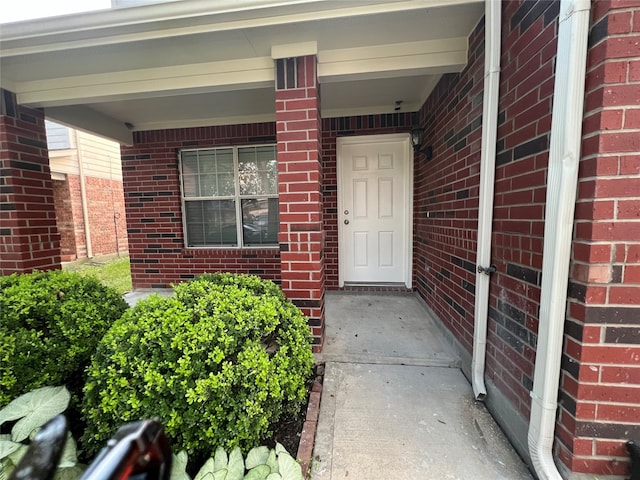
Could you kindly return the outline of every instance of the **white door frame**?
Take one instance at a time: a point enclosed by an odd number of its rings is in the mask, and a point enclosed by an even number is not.
[[[404,247],[406,253],[405,264],[405,277],[404,281],[407,288],[412,288],[413,244],[413,182],[414,160],[413,150],[409,133],[370,135],[360,136],[338,137],[336,145],[337,164],[336,168],[337,180],[338,257],[339,275],[339,288],[344,287],[345,281],[344,276],[345,272],[343,260],[345,257],[343,237],[344,233],[343,223],[340,218],[343,210],[342,199],[342,146],[351,145],[381,143],[403,141],[406,145],[407,158],[405,159],[407,167],[405,171],[405,202],[407,206],[405,213],[406,237]]]

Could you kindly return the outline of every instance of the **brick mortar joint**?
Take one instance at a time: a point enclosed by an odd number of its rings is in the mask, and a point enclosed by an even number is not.
[[[583,134],[582,139],[587,140],[601,135],[602,134],[638,133],[640,132],[640,128],[625,128],[623,127],[619,129],[599,129],[591,133]],[[622,108],[617,110],[623,111],[638,110],[637,108]],[[619,152],[624,153],[632,154],[634,152]]]

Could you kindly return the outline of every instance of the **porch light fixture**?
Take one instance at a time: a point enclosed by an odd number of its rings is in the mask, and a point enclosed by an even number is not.
[[[422,149],[420,148],[424,132],[424,128],[418,127],[414,127],[411,131],[411,140],[414,151],[414,153],[420,153],[424,154],[427,160],[431,160],[433,156],[432,146],[427,146]]]

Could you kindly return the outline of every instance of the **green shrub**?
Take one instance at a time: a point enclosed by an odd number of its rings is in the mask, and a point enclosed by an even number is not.
[[[100,339],[113,323],[127,308],[127,304],[115,290],[105,287],[95,279],[60,271],[50,271],[0,277],[0,407],[22,394],[45,385],[66,385],[76,398],[81,395],[84,382],[84,372]]]
[[[211,455],[217,446],[249,448],[256,445],[270,433],[270,428],[285,413],[297,412],[307,395],[306,384],[311,375],[313,362],[309,328],[301,313],[284,295],[275,284],[250,276],[221,274],[209,275],[175,287],[175,298],[150,297],[140,302],[113,325],[100,344],[90,368],[85,393],[84,412],[88,426],[83,442],[94,452],[113,434],[121,423],[142,418],[160,417],[175,451],[184,450],[200,462]]]

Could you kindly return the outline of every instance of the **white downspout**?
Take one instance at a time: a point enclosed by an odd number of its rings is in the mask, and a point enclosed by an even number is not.
[[[531,409],[528,437],[529,449],[534,468],[540,480],[562,480],[554,461],[552,449],[554,436],[566,307],[568,278],[580,153],[584,95],[590,0],[562,0],[560,7],[559,28],[549,158],[544,237],[540,315]]]
[[[485,269],[490,267],[493,208],[498,107],[498,98],[500,75],[501,35],[501,1],[485,0],[485,67],[481,151],[477,251],[477,266]],[[476,272],[474,334],[472,368],[472,383],[475,399],[482,400],[486,395],[486,388],[484,383],[490,274],[489,269]]]
[[[81,200],[84,224],[85,242],[88,258],[93,258],[93,255],[91,239],[91,233],[89,221],[88,203],[87,198],[86,184],[84,170],[84,156],[82,151],[80,133],[78,130],[74,130],[76,141],[76,148],[78,160],[80,181],[80,186]]]

